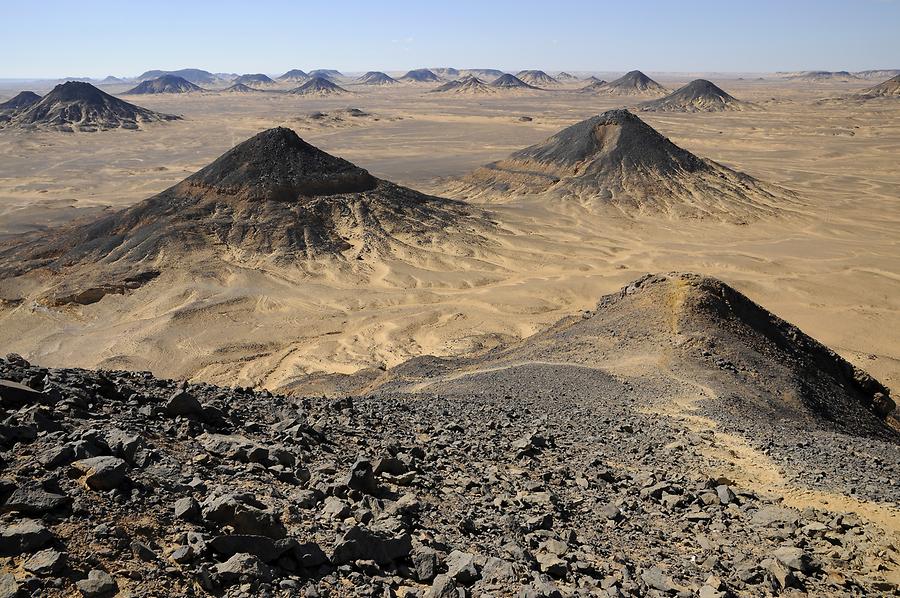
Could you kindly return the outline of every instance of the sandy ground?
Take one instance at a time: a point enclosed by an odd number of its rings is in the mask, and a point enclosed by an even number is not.
[[[150,369],[159,375],[193,377],[229,384],[281,385],[309,372],[351,372],[363,366],[393,365],[414,355],[463,353],[534,332],[561,317],[592,306],[598,297],[649,271],[690,270],[718,276],[896,388],[900,385],[900,172],[900,101],[816,102],[870,85],[715,79],[728,93],[762,106],[761,111],[711,114],[639,114],[681,147],[797,192],[805,204],[800,214],[745,226],[645,217],[634,220],[537,197],[486,206],[505,227],[492,243],[449,270],[427,255],[376,264],[362,277],[318,267],[313,273],[289,269],[260,271],[233,264],[216,272],[185,274],[174,269],[130,296],[107,297],[93,306],[51,311],[26,304],[0,309],[0,351],[17,351],[45,365]],[[89,134],[0,132],[0,236],[52,225],[111,206],[124,207],[159,192],[262,128],[289,125],[311,143],[369,169],[375,175],[439,195],[450,179],[537,141],[578,120],[622,104],[614,98],[581,95],[561,90],[484,97],[428,94],[428,85],[387,89],[356,88],[357,94],[325,99],[275,95],[134,96],[126,98],[145,107],[186,116],[182,122],[151,126],[140,132],[118,131]],[[353,106],[371,115],[319,122],[307,116],[314,111],[332,112]],[[658,79],[671,90],[687,81]],[[20,90],[0,89],[0,101]]]

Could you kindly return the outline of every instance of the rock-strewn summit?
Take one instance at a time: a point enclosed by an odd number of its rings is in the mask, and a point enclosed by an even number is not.
[[[93,131],[117,128],[137,129],[141,124],[180,119],[178,116],[162,114],[134,105],[110,95],[88,83],[71,81],[56,86],[53,90],[28,108],[16,113],[6,126],[25,129],[36,128],[45,128],[70,132],[75,130],[84,131]]]
[[[663,98],[642,103],[639,107],[641,111],[664,112],[705,112],[728,111],[740,111],[752,108],[750,104],[738,100],[708,80],[697,79],[680,88]]]
[[[461,181],[452,192],[465,197],[489,197],[546,194],[550,197],[571,198],[591,204],[613,206],[627,214],[664,213],[674,216],[719,218],[740,221],[778,212],[789,205],[788,193],[712,161],[700,158],[676,145],[626,109],[609,111],[566,128],[543,142],[513,153],[507,159],[482,167]]]

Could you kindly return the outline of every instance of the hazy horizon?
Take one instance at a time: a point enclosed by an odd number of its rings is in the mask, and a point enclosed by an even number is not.
[[[541,2],[496,2],[486,6],[466,0],[450,6],[423,5],[405,1],[377,7],[355,0],[339,6],[301,5],[280,0],[246,5],[238,2],[154,3],[161,17],[147,18],[140,7],[103,0],[83,3],[83,13],[92,16],[73,25],[67,3],[52,0],[37,7],[24,4],[7,6],[3,35],[13,55],[0,71],[0,79],[52,79],[75,77],[136,76],[148,70],[198,68],[214,72],[279,74],[291,69],[334,68],[345,72],[396,71],[427,67],[569,70],[583,72],[622,72],[635,69],[658,73],[763,73],[806,70],[853,71],[900,68],[898,64],[884,64],[885,57],[900,57],[900,3],[894,0],[793,2],[786,6],[769,0],[749,6],[727,6],[703,0],[686,7],[655,0],[620,11],[617,4],[562,0],[549,12]]]

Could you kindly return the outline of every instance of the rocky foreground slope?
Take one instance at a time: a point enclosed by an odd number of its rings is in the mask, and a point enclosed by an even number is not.
[[[150,373],[43,369],[12,354],[0,362],[2,476],[0,532],[3,595],[244,596],[582,596],[883,595],[898,591],[898,443],[887,390],[799,331],[716,280],[677,274],[642,278],[588,311],[516,345],[467,359],[420,358],[390,371],[363,373],[344,382],[354,395],[313,398],[155,379]]]

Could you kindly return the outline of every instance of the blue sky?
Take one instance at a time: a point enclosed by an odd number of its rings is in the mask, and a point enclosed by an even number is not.
[[[614,1],[545,0],[440,2],[329,0],[306,2],[279,0],[231,1],[44,1],[1,0],[0,27],[5,57],[0,63],[0,78],[135,75],[149,69],[203,68],[211,71],[280,73],[291,68],[336,68],[342,70],[399,70],[424,66],[487,67],[509,70],[524,68],[612,71],[619,70],[737,72],[814,69],[853,70],[900,67],[900,0],[664,1],[660,0]]]

